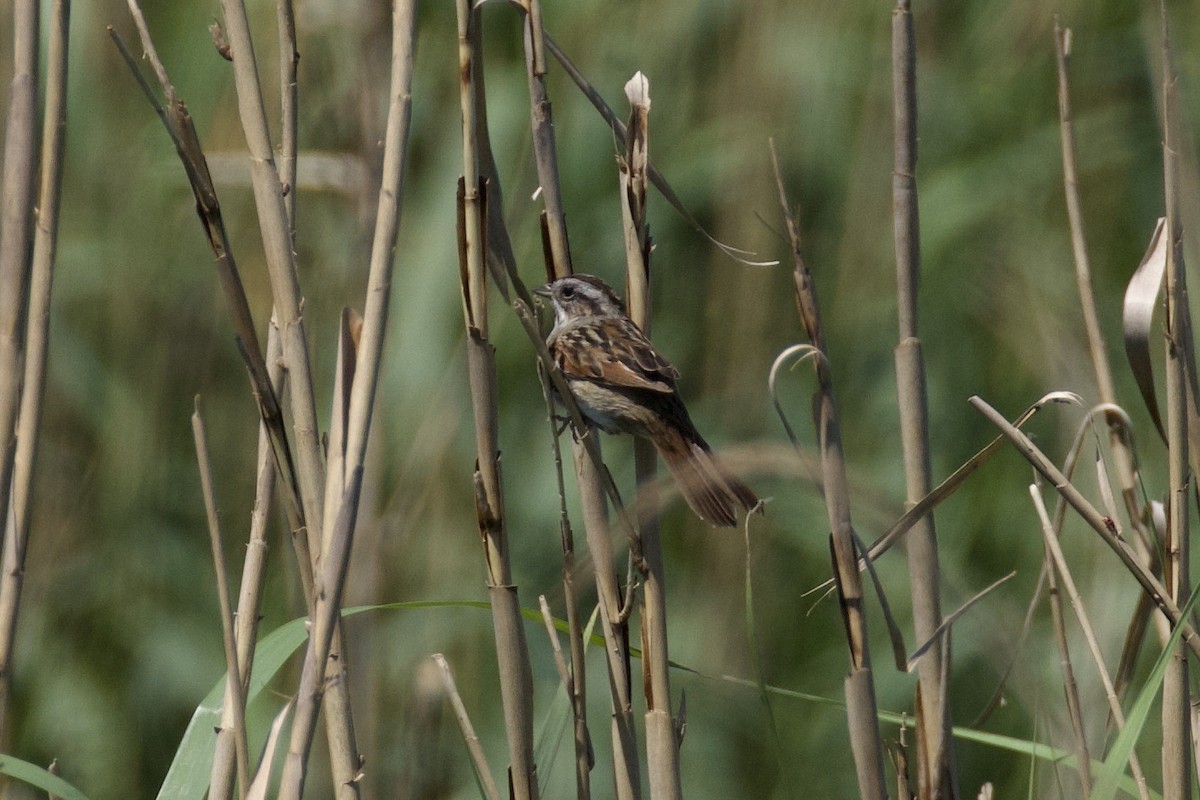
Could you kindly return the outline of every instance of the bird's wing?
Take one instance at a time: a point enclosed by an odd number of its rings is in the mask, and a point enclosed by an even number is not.
[[[668,394],[674,392],[679,373],[652,345],[636,326],[627,320],[612,318],[605,318],[574,326],[562,331],[554,342],[555,361],[564,375],[614,386],[649,390]]]

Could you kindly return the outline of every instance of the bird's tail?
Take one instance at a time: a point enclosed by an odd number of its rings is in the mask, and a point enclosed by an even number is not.
[[[698,436],[690,438],[671,426],[653,439],[656,449],[676,481],[689,506],[704,521],[714,526],[731,527],[737,525],[735,507],[740,506],[747,512],[754,510],[760,501],[751,489],[725,471],[704,440]]]

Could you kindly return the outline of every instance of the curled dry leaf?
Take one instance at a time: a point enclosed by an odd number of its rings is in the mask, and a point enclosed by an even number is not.
[[[1159,218],[1147,250],[1139,266],[1130,280],[1125,293],[1123,305],[1123,330],[1126,353],[1134,378],[1156,428],[1165,441],[1165,430],[1159,414],[1151,358],[1150,334],[1153,315],[1162,288],[1166,264],[1167,240],[1164,235],[1165,218]]]

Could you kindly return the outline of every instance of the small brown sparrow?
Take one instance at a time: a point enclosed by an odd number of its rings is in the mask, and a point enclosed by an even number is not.
[[[628,433],[650,439],[676,480],[688,504],[701,519],[716,526],[735,526],[735,505],[752,511],[760,501],[748,487],[724,471],[693,423],[675,387],[680,374],[653,346],[626,314],[623,304],[608,285],[592,275],[576,275],[562,278],[533,290],[536,294],[550,299],[556,320],[547,340],[549,351],[575,397],[582,413],[590,422],[608,433]]]

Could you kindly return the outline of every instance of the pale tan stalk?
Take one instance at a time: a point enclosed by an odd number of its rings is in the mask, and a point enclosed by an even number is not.
[[[537,800],[539,792],[533,753],[533,701],[532,676],[517,590],[512,580],[498,444],[498,396],[494,350],[488,338],[487,273],[485,269],[487,240],[485,187],[480,180],[476,117],[478,101],[472,76],[474,65],[472,39],[479,34],[469,0],[456,0],[464,172],[459,192],[459,263],[467,348],[468,375],[476,433],[477,463],[475,478],[477,518],[485,557],[486,581],[491,605],[510,762],[511,789],[514,800]]]
[[[193,432],[208,526],[217,587],[227,669],[226,695],[234,698],[232,713],[236,753],[239,799],[244,800],[249,787],[249,763],[245,711],[245,696],[240,674],[226,567],[211,468],[207,447],[205,427],[200,411],[200,399],[197,395],[192,421]]]
[[[1044,573],[1046,577],[1047,597],[1050,608],[1055,642],[1059,653],[1059,664],[1062,674],[1063,688],[1072,734],[1076,764],[1076,770],[1080,784],[1081,797],[1086,798],[1091,794],[1090,756],[1087,744],[1081,704],[1077,682],[1068,644],[1062,600],[1059,590],[1056,570],[1050,568]],[[1049,545],[1045,544],[1045,562],[1050,563]],[[1035,484],[1033,491],[1038,491]]]
[[[644,438],[634,441],[636,476],[639,494],[638,530],[646,566],[640,605],[644,669],[648,679],[644,681],[647,767],[651,799],[682,800],[682,790],[679,763],[679,737],[673,717],[670,689],[665,566],[662,551],[657,501],[644,495],[652,493],[658,464],[653,444]],[[625,155],[620,171],[620,190],[623,238],[625,243],[627,299],[630,318],[649,337],[651,330],[650,277],[650,239],[646,216],[646,198],[648,158],[648,126],[651,104],[648,79],[639,71],[624,87],[631,109]]]
[[[812,346],[820,354],[815,360],[818,387],[813,404],[828,520],[832,531],[830,540],[835,582],[838,591],[850,654],[850,672],[844,683],[851,749],[856,767],[859,796],[865,800],[887,797],[883,766],[883,748],[879,730],[874,685],[871,667],[865,605],[854,532],[851,520],[849,491],[831,375],[814,283],[803,259],[798,225],[790,209],[776,159],[774,163],[779,202],[785,221],[793,264],[793,277],[797,307],[802,325]]]
[[[281,181],[275,165],[253,46],[244,4],[239,0],[221,0],[225,29],[232,53],[240,119],[250,153],[250,169],[256,206],[274,301],[283,343],[284,360],[288,371],[293,410],[293,423],[298,483],[308,529],[308,541],[313,556],[320,552],[324,473],[320,452],[319,431],[305,328],[301,312],[302,298]]]
[[[14,0],[12,29],[14,58],[4,143],[3,173],[0,177],[0,519],[7,531],[15,458],[17,425],[22,393],[26,340],[24,324],[30,274],[30,247],[32,241],[38,153],[38,97],[39,3],[35,0]],[[9,672],[6,668],[0,678],[0,741],[7,739],[7,715],[9,695]],[[17,595],[10,598],[11,606],[0,609],[5,628],[15,626]],[[11,666],[11,642],[5,636],[0,642],[0,664]],[[16,554],[15,544],[5,541],[5,550]]]
[[[1041,493],[1036,485],[1031,485],[1030,490],[1042,527],[1046,550],[1069,598],[1105,691],[1105,696],[1118,732],[1124,728],[1125,718],[1111,677],[1104,661],[1099,642],[1058,540],[1058,532],[1045,508]],[[1150,792],[1136,752],[1130,752],[1130,768],[1139,793],[1140,800],[1150,800]]]
[[[244,561],[237,608],[235,637],[242,694],[246,694],[251,674],[256,643],[260,608],[268,557],[267,525],[274,493],[276,472],[271,450],[270,435],[264,423],[260,423],[257,464],[256,489],[246,556]],[[226,692],[223,702],[221,725],[218,729],[209,787],[209,800],[222,800],[231,796],[233,790],[236,744],[234,722],[235,696]],[[267,362],[276,394],[282,392],[283,370],[280,362],[281,350],[278,330],[272,323],[267,336]]]
[[[51,7],[45,106],[41,145],[42,172],[33,242],[25,339],[24,372],[17,431],[10,502],[12,512],[4,516],[3,566],[0,570],[0,730],[3,730],[12,666],[12,653],[25,569],[25,558],[30,533],[32,488],[43,407],[49,334],[50,305],[55,266],[66,126],[66,84],[67,80],[70,0],[55,0]]]
[[[916,178],[917,151],[916,48],[909,0],[899,0],[892,16],[892,51],[894,150],[893,191],[893,227],[896,262],[899,335],[894,353],[901,437],[906,483],[906,509],[915,506],[932,488],[929,444],[928,401],[923,350],[918,327],[918,292],[920,269],[920,232]],[[945,638],[918,662],[917,753],[917,796],[923,799],[957,798],[949,709],[944,702],[948,689],[941,682],[948,670],[949,644]],[[936,531],[933,513],[921,517],[905,539],[916,641],[926,642],[941,625],[940,572]]]
[[[303,796],[309,753],[323,696],[326,690],[325,669],[340,617],[342,595],[345,585],[362,481],[362,468],[353,471],[329,543],[329,549],[321,560],[320,569],[314,576],[314,610],[297,697],[290,741],[280,782],[279,800],[299,800]],[[357,769],[351,779],[352,787],[334,787],[338,794],[348,789],[356,793],[360,775]]]
[[[590,800],[591,794],[590,772],[594,765],[594,756],[587,720],[586,689],[586,644],[583,640],[584,633],[581,627],[575,585],[575,553],[574,534],[568,513],[561,451],[558,435],[558,423],[555,413],[555,402],[548,377],[544,368],[539,365],[539,375],[546,407],[560,508],[560,530],[563,554],[563,591],[567,614],[570,665],[569,680],[565,687],[571,702],[574,725],[576,800]]]
[[[1180,111],[1165,2],[1160,0],[1163,81],[1162,91],[1164,140],[1163,159],[1167,254],[1165,278],[1166,320],[1166,394],[1168,462],[1168,494],[1167,533],[1164,543],[1163,581],[1172,599],[1179,605],[1190,595],[1188,498],[1193,484],[1189,468],[1189,369],[1195,369],[1187,296],[1179,190]],[[1163,800],[1189,800],[1192,796],[1193,772],[1187,651],[1181,642],[1175,650],[1164,677],[1162,705]]]
[[[296,183],[298,144],[298,89],[297,72],[300,56],[298,52],[293,4],[292,0],[277,0],[277,22],[280,59],[280,87],[281,139],[279,151],[279,175],[284,188],[284,200],[290,236],[295,247]]]
[[[435,653],[433,658],[438,667],[445,691],[452,707],[475,771],[487,800],[500,800],[501,796],[487,763],[483,749],[458,690],[449,665],[442,653]]]
[[[524,41],[530,98],[534,153],[544,211],[544,229],[554,267],[554,277],[563,277],[573,272],[570,256],[560,182],[558,178],[557,156],[551,109],[545,83],[546,67],[544,53],[544,38],[542,29],[540,0],[527,0],[524,29]]]
[[[247,365],[260,414],[271,435],[272,447],[282,485],[286,511],[297,555],[301,581],[307,597],[311,597],[312,567],[303,508],[279,398],[272,385],[223,219],[219,201],[194,124],[185,104],[179,99],[158,56],[137,0],[127,1],[148,61],[156,76],[168,105],[164,107],[140,71],[137,63],[119,35],[110,27],[110,35],[149,103],[155,110],[176,147],[197,204],[197,212],[214,255],[217,276],[230,314],[240,353]]]

